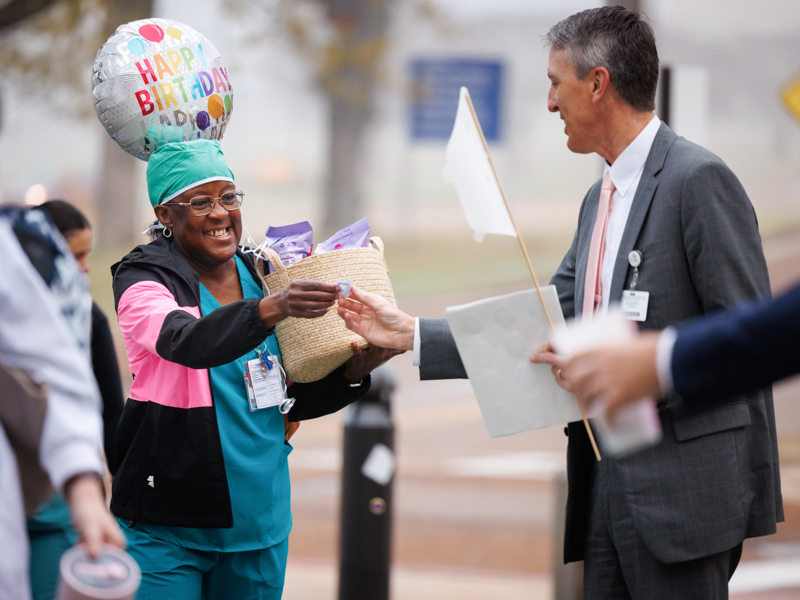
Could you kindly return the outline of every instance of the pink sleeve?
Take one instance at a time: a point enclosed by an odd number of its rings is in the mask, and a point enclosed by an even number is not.
[[[173,296],[165,286],[159,283],[150,281],[143,281],[133,285],[124,292],[119,301],[117,311],[120,326],[127,345],[128,340],[156,355],[156,345],[164,320],[168,314],[177,310],[182,310],[198,318],[200,317],[199,307],[183,307],[178,305]]]

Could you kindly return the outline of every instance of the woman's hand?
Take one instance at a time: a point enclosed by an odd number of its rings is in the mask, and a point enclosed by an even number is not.
[[[81,540],[90,556],[96,558],[101,554],[103,542],[121,548],[126,547],[125,538],[117,523],[107,508],[104,500],[100,479],[93,474],[79,474],[68,481],[64,487],[64,495],[70,507],[73,524]]]
[[[356,342],[351,342],[351,346],[355,355],[345,363],[344,377],[347,382],[352,384],[360,382],[365,377],[374,369],[394,356],[401,354],[406,351],[370,346],[362,351]]]
[[[264,326],[268,329],[273,327],[279,322],[287,317],[306,318],[317,318],[325,315],[328,309],[333,306],[337,297],[337,292],[341,289],[336,284],[314,281],[295,280],[278,292],[262,299],[259,303],[259,314]]]

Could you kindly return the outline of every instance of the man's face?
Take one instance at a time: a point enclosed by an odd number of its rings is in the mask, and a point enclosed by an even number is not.
[[[567,59],[566,51],[552,48],[549,55],[548,70],[548,77],[551,81],[551,85],[548,95],[548,111],[553,112],[558,112],[565,123],[565,132],[568,137],[567,145],[570,150],[576,153],[589,153],[595,151],[593,140],[597,115],[596,107],[592,101],[593,82],[591,75],[582,81],[577,78],[574,67]]]

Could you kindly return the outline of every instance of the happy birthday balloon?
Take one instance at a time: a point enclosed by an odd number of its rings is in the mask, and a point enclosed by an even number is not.
[[[111,137],[127,152],[146,161],[155,149],[166,143],[196,139],[221,139],[230,118],[233,94],[226,66],[216,48],[201,34],[189,26],[167,19],[145,19],[120,26],[99,50],[95,60],[92,77],[93,96],[97,115]]]

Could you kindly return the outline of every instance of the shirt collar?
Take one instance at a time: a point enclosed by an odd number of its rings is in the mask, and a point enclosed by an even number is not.
[[[612,166],[604,161],[604,175],[608,172],[615,187],[624,196],[643,168],[661,124],[660,120],[655,114],[648,124],[620,155]]]

